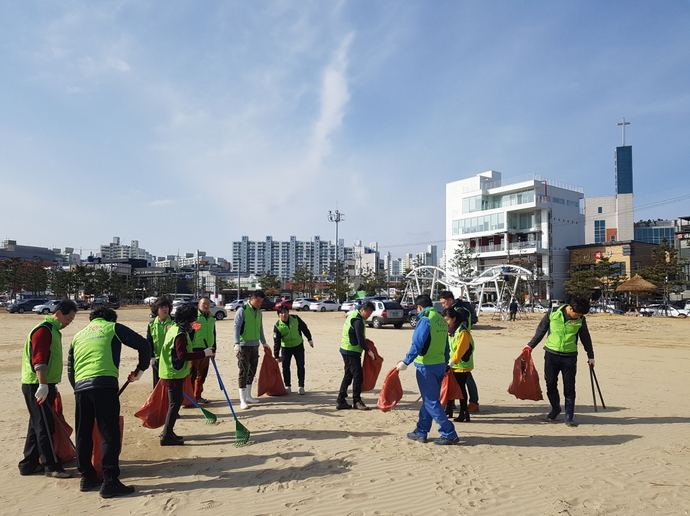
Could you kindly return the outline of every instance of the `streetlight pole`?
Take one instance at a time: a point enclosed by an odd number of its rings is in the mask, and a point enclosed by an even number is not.
[[[338,251],[339,241],[338,230],[338,226],[340,222],[345,220],[345,216],[336,209],[334,213],[329,210],[328,215],[328,220],[331,222],[335,222],[336,227],[335,240],[335,274],[336,280],[339,279],[339,258]]]

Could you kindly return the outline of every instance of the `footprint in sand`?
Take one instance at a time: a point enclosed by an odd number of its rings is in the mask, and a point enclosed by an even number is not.
[[[313,498],[309,498],[307,499],[301,500],[297,502],[293,503],[289,503],[285,504],[285,507],[289,508],[294,507],[311,504],[317,502],[317,499]]]
[[[213,500],[209,500],[200,502],[201,504],[201,509],[211,509],[216,508],[222,505],[222,502],[217,501]]]
[[[349,500],[372,500],[376,498],[375,496],[366,494],[364,493],[347,493],[343,495],[343,498]]]

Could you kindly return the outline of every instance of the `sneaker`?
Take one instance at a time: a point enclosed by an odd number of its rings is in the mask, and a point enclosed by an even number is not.
[[[426,437],[423,437],[413,432],[407,434],[408,439],[422,443],[424,443],[428,442]]]
[[[358,410],[360,410],[367,411],[371,409],[365,405],[362,401],[358,401],[354,403],[354,408]]]
[[[436,445],[456,445],[460,444],[460,441],[458,437],[457,437],[453,439],[449,439],[444,437],[440,437],[433,440]]]
[[[286,387],[286,391],[289,393],[291,393],[291,386],[284,386]]]
[[[40,473],[44,473],[45,469],[43,465],[44,464],[38,463],[33,468],[21,467],[19,469],[20,475],[24,476],[36,474]]]
[[[303,387],[299,387],[298,394],[300,395],[304,395],[305,393],[305,388]]]
[[[85,477],[81,477],[80,484],[80,491],[85,492],[91,491],[95,487],[102,485],[102,478],[94,477],[95,478]]]
[[[204,398],[201,397],[196,400],[196,402],[199,404],[206,404],[210,403],[210,401]]]
[[[111,484],[102,484],[100,491],[100,496],[103,498],[111,498],[113,497],[129,495],[135,492],[135,488],[132,486],[126,486],[119,481],[120,480],[115,480],[115,482]]]
[[[479,410],[479,406],[477,403],[469,402],[468,405],[467,412],[471,413],[478,412]]]
[[[51,471],[45,470],[44,472],[45,476],[55,478],[63,479],[70,478],[72,477],[71,473],[68,472],[63,469],[60,469]]]
[[[179,446],[184,445],[184,441],[183,438],[179,439],[177,439],[173,436],[166,436],[160,438],[160,445],[163,446]]]
[[[344,400],[340,401],[338,401],[336,407],[337,410],[343,410],[352,409],[352,405],[351,405]]]

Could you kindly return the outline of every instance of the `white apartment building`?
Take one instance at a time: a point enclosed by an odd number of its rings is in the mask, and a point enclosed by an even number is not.
[[[100,252],[98,256],[105,260],[120,259],[127,259],[131,258],[136,259],[145,259],[148,266],[154,266],[155,257],[142,248],[140,248],[138,240],[132,240],[130,245],[121,245],[119,237],[114,237],[112,243],[100,246]]]
[[[543,296],[547,299],[564,299],[564,284],[569,266],[569,253],[566,246],[584,244],[583,192],[582,188],[544,179],[537,175],[533,175],[503,180],[500,171],[486,171],[469,178],[446,184],[446,258],[451,259],[460,244],[471,250],[476,261],[477,271],[482,271],[492,266],[513,262],[544,274],[544,279],[552,280],[543,282]]]

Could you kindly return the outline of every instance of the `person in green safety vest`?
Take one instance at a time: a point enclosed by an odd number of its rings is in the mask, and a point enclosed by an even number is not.
[[[414,300],[418,311],[419,319],[413,333],[411,347],[404,359],[395,364],[398,371],[404,371],[410,363],[415,363],[417,384],[423,401],[415,431],[406,434],[408,438],[415,441],[425,443],[434,420],[439,426],[440,437],[433,440],[436,445],[459,445],[459,439],[453,424],[448,418],[439,400],[441,387],[450,354],[448,338],[448,325],[441,315],[434,309],[432,301],[428,295],[420,295]]]
[[[279,320],[275,324],[273,333],[274,345],[274,356],[277,361],[282,363],[283,379],[287,391],[291,393],[291,360],[294,355],[297,368],[299,395],[305,394],[305,351],[303,333],[312,349],[314,345],[310,331],[306,324],[298,315],[289,315],[289,309],[285,306],[280,306],[277,311]]]
[[[151,363],[153,375],[153,387],[155,387],[159,379],[158,368],[158,363],[162,346],[164,342],[166,333],[172,326],[175,323],[169,315],[172,309],[172,303],[168,297],[160,297],[151,306],[151,312],[154,318],[149,323],[147,327],[147,340],[150,344],[152,354],[150,363]]]
[[[117,314],[113,309],[102,307],[92,311],[89,317],[90,323],[73,337],[68,356],[68,376],[75,393],[77,467],[81,474],[80,491],[89,491],[102,483],[99,496],[106,498],[131,494],[136,490],[133,486],[126,486],[120,482],[119,454],[121,449],[121,442],[119,422],[120,406],[118,390],[119,366],[123,344],[138,351],[137,368],[128,375],[127,382],[138,381],[150,364],[151,353],[150,346],[146,339],[133,330],[117,322]],[[94,421],[102,440],[102,457],[103,479],[99,479],[92,462]]]
[[[590,303],[588,299],[576,297],[572,299],[570,303],[554,308],[545,314],[540,323],[533,338],[523,349],[529,352],[548,334],[545,344],[545,381],[547,388],[547,397],[551,405],[551,410],[544,420],[548,422],[556,422],[556,418],[561,412],[560,396],[558,389],[558,374],[562,374],[565,403],[565,424],[570,427],[578,426],[574,421],[575,396],[576,398],[575,385],[578,350],[577,344],[579,338],[588,356],[587,364],[593,368],[595,363],[591,337],[586,322],[584,315],[589,313]]]
[[[370,410],[361,400],[361,387],[363,380],[363,375],[361,359],[361,353],[365,350],[373,360],[375,354],[367,347],[365,330],[366,322],[376,308],[372,301],[366,301],[361,307],[350,312],[347,316],[342,330],[340,350],[344,363],[344,374],[337,399],[336,410],[351,409]],[[353,406],[346,401],[348,388],[352,383]]]
[[[44,403],[52,407],[57,394],[57,385],[62,379],[63,360],[61,331],[74,320],[77,308],[74,302],[67,300],[59,302],[53,315],[46,316],[29,334],[25,343],[22,361],[21,379],[23,396],[30,416],[22,460],[18,464],[20,475],[43,473],[47,476],[58,478],[70,478],[71,474],[63,469],[59,458],[55,454],[52,436],[55,430],[52,412],[46,409]]]
[[[470,416],[468,410],[468,394],[466,384],[468,374],[474,369],[474,342],[469,327],[471,323],[469,312],[462,309],[458,311],[451,307],[444,310],[442,314],[448,325],[448,331],[450,350],[450,358],[448,365],[461,389],[460,410],[459,415],[452,421],[457,422],[470,422]],[[452,418],[456,400],[448,400],[445,408],[448,418]]]
[[[215,324],[216,320],[211,311],[211,303],[209,297],[203,297],[198,301],[197,321],[199,328],[194,331],[193,336],[193,351],[203,351],[208,348],[213,348],[215,353],[216,347],[216,331]],[[190,378],[197,403],[202,404],[209,403],[209,400],[202,397],[205,381],[209,370],[210,360],[208,355],[200,359],[192,360],[190,367]]]
[[[260,308],[266,296],[262,290],[256,290],[251,296],[248,303],[237,310],[234,321],[234,331],[235,341],[234,350],[238,359],[240,408],[249,409],[248,403],[257,403],[260,401],[251,396],[252,384],[254,380],[258,364],[258,345],[269,347],[265,339],[262,322],[262,313]]]

